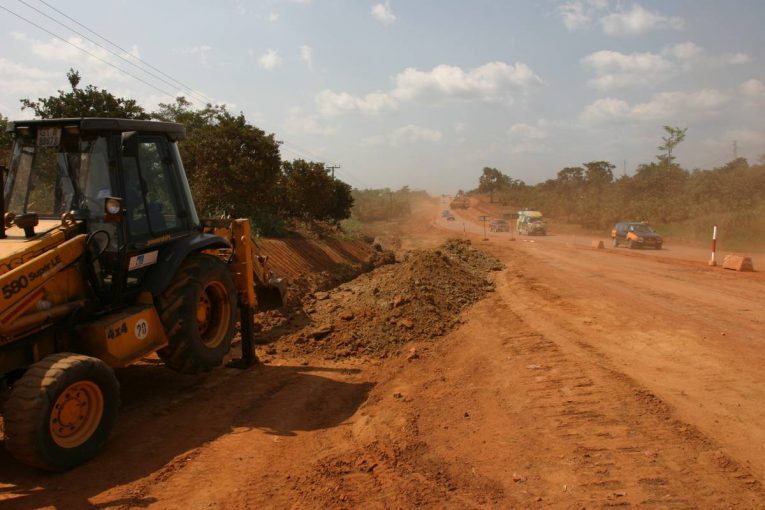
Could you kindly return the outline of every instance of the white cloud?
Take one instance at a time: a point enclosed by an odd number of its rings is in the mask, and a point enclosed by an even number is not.
[[[378,145],[385,144],[393,146],[423,142],[437,142],[441,140],[443,136],[440,131],[411,124],[409,124],[384,135],[378,135],[366,138],[362,140],[362,145]]]
[[[740,64],[749,63],[753,59],[749,55],[742,53],[737,53],[728,55],[724,57],[726,63],[735,65]]]
[[[42,95],[47,95],[54,92],[56,88],[54,84],[64,80],[64,76],[59,73],[55,73],[12,61],[0,56],[0,88],[2,95],[9,97],[8,103],[13,102],[18,109],[18,99],[22,97],[34,99]],[[10,105],[5,105],[5,111],[11,110]]]
[[[733,159],[733,143],[735,142],[738,156],[747,158],[751,161],[760,159],[761,155],[765,152],[765,131],[747,128],[738,128],[736,129],[728,129],[700,141],[700,145],[706,153],[717,159],[723,157],[719,160],[719,164],[722,164]]]
[[[608,0],[572,0],[565,2],[558,6],[558,12],[564,24],[569,31],[591,27],[594,16],[600,11],[608,7]]]
[[[581,60],[584,65],[594,70],[596,77],[588,82],[589,85],[602,90],[607,90],[632,85],[650,84],[662,79],[667,73],[674,70],[674,64],[660,55],[649,53],[639,53],[625,54],[614,51],[603,50],[593,53]]]
[[[546,127],[548,123],[542,120],[533,125],[524,123],[519,123],[512,125],[508,131],[508,135],[510,139],[508,147],[511,154],[539,154],[549,152],[549,147],[545,140],[550,136]]]
[[[683,67],[688,68],[695,65],[706,65],[712,67],[718,67],[730,65],[737,65],[747,63],[752,60],[749,55],[742,53],[729,53],[714,55],[708,54],[699,46],[691,42],[684,42],[665,48],[662,52],[663,55],[675,58]]]
[[[759,80],[755,79],[750,79],[743,83],[739,87],[739,92],[748,98],[757,101],[765,100],[765,83]]]
[[[509,134],[514,137],[530,139],[544,139],[548,137],[548,133],[547,130],[539,125],[535,126],[524,123],[519,123],[511,126]]]
[[[699,91],[689,92],[672,91],[655,94],[649,101],[632,105],[622,99],[608,98],[599,99],[587,106],[580,116],[581,120],[590,124],[594,124],[628,120],[645,121],[654,121],[714,113],[730,101],[730,95],[715,89],[704,89]]]
[[[314,135],[330,135],[335,133],[335,128],[321,123],[317,115],[304,115],[301,109],[296,106],[290,109],[287,119],[284,123],[284,130],[289,133],[302,133]]]
[[[410,100],[427,96],[429,98],[457,97],[467,99],[476,99],[488,101],[502,100],[512,102],[512,94],[519,92],[525,92],[544,83],[526,64],[520,63],[513,65],[502,62],[494,61],[468,71],[456,66],[440,65],[429,71],[422,71],[412,68],[407,68],[395,78],[396,85],[391,95],[402,100]]]
[[[353,112],[373,114],[396,109],[401,102],[420,100],[431,102],[437,102],[447,99],[476,100],[491,102],[495,101],[512,103],[516,94],[524,94],[542,85],[543,81],[527,65],[520,63],[512,65],[501,62],[491,62],[474,69],[466,71],[457,66],[439,65],[428,71],[420,71],[414,68],[407,68],[394,78],[395,87],[387,92],[375,92],[361,96],[355,96],[349,93],[326,90],[317,95],[316,100],[320,111],[325,114],[349,113]]]
[[[692,42],[684,42],[664,48],[660,53],[638,52],[627,54],[609,50],[596,51],[582,59],[582,64],[594,71],[596,77],[588,81],[589,86],[602,90],[609,90],[631,86],[641,86],[654,84],[673,76],[680,71],[702,66],[713,67],[741,64],[750,61],[750,56],[741,53],[733,54],[711,55]]]
[[[101,81],[109,80],[124,83],[133,79],[117,68],[131,69],[128,64],[110,65],[105,62],[116,60],[114,56],[105,49],[95,45],[79,37],[69,37],[64,41],[53,38],[46,41],[37,40],[19,32],[12,32],[10,36],[16,40],[24,42],[34,55],[46,61],[64,62],[68,65],[77,69],[85,78],[96,77]],[[137,47],[133,46],[128,53],[118,53],[124,58],[141,57]],[[85,49],[88,53],[81,51]]]
[[[258,62],[260,66],[264,69],[268,70],[272,70],[279,65],[283,61],[277,50],[272,49],[268,49],[266,53],[262,55],[258,58]]]
[[[715,89],[705,89],[694,92],[665,92],[654,95],[650,101],[635,105],[632,109],[632,116],[639,119],[648,120],[667,118],[690,113],[707,113],[714,112],[729,101],[730,97],[725,93]]]
[[[279,14],[277,11],[273,10],[272,9],[269,13],[269,18],[268,16],[269,21],[273,23],[279,20]]]
[[[685,42],[683,43],[679,43],[664,49],[663,54],[674,58],[681,61],[688,61],[696,58],[703,54],[703,49],[697,45],[691,42]]]
[[[0,97],[5,104],[18,104],[18,98],[24,97],[34,99],[56,93],[57,89],[69,90],[69,86],[64,72],[70,67],[77,69],[83,78],[80,87],[90,84],[107,89],[116,96],[132,98],[148,111],[155,109],[160,102],[168,103],[168,97],[165,93],[175,97],[184,96],[197,107],[204,105],[205,99],[196,99],[187,91],[142,75],[125,62],[117,61],[113,54],[88,42],[75,37],[69,38],[68,41],[89,51],[94,56],[89,56],[69,44],[57,39],[43,41],[37,40],[19,32],[9,34],[16,40],[23,42],[25,47],[36,57],[42,61],[41,65],[55,70],[50,71],[0,58]],[[180,51],[204,60],[212,48],[203,45]],[[155,84],[157,88],[150,88],[146,83],[141,84],[129,75],[99,60],[95,57],[114,62],[116,66]],[[137,48],[133,46],[128,53],[123,53],[122,57],[140,56]],[[234,103],[213,99],[212,103],[232,106]],[[199,90],[193,90],[199,95],[204,95]],[[21,116],[29,116],[25,110]]]
[[[374,5],[371,10],[371,14],[379,21],[385,25],[389,25],[396,21],[396,17],[393,13],[389,2],[391,1],[387,0],[383,3],[379,3]]]
[[[301,45],[299,51],[300,58],[306,65],[309,69],[313,69],[313,50],[311,46],[305,45]]]
[[[596,123],[605,122],[610,120],[621,119],[628,116],[630,111],[630,106],[626,101],[614,98],[603,98],[595,101],[586,107],[584,111],[581,115],[582,120],[588,123]]]
[[[653,30],[664,29],[669,29],[680,30],[684,28],[685,22],[681,17],[669,17],[662,15],[657,12],[649,11],[638,4],[633,4],[629,11],[624,11],[611,13],[605,16],[600,20],[603,31],[608,35],[615,36],[630,36],[639,35]]]
[[[752,146],[756,146],[761,148],[765,148],[765,131],[761,131],[749,129],[734,129],[730,130],[726,130],[723,134],[723,139],[730,140],[736,140],[741,148],[745,148],[747,145]]]
[[[550,152],[550,148],[547,144],[532,140],[525,140],[527,141],[513,142],[510,143],[508,149],[509,153],[514,155],[525,154],[541,154]]]
[[[201,45],[187,48],[182,52],[191,55],[197,58],[199,62],[203,67],[208,68],[210,67],[209,57],[212,47],[208,45]]]
[[[319,110],[322,114],[329,115],[357,112],[364,114],[376,114],[386,110],[395,109],[398,105],[397,101],[385,93],[379,92],[371,93],[361,97],[354,96],[345,92],[336,92],[329,90],[325,90],[316,95],[316,100]]]

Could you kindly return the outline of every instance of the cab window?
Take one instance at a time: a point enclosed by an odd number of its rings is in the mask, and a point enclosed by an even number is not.
[[[138,139],[137,157],[123,157],[123,169],[126,207],[128,211],[128,226],[133,239],[147,236],[156,237],[183,228],[180,212],[182,210],[179,194],[180,190],[175,168],[168,152],[166,139],[158,136],[143,136]]]

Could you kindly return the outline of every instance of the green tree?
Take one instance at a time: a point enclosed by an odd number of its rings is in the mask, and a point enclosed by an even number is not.
[[[282,187],[285,198],[286,213],[291,216],[308,220],[340,220],[348,217],[353,202],[350,186],[338,180],[332,178],[328,173],[323,163],[312,162],[299,159],[291,162],[287,161],[282,163]]]
[[[59,90],[58,95],[40,98],[36,101],[21,98],[22,110],[29,109],[33,110],[35,116],[43,119],[54,118],[100,117],[115,117],[133,119],[148,119],[149,115],[145,111],[135,100],[117,97],[106,90],[100,89],[93,85],[88,85],[84,88],[80,88],[81,74],[71,68],[67,74],[67,78],[71,87],[70,91]]]
[[[667,169],[669,169],[673,159],[672,153],[675,147],[684,140],[688,128],[673,127],[666,125],[662,127],[666,133],[666,136],[662,137],[663,145],[658,146],[657,149],[663,153],[657,156],[660,162],[664,162]]]
[[[333,179],[333,200],[328,212],[328,219],[335,221],[350,218],[354,200],[352,193],[352,188],[349,184],[337,179]],[[407,200],[407,208],[409,204]]]
[[[588,185],[602,186],[611,183],[613,180],[613,171],[616,166],[606,161],[594,161],[584,164],[584,180]]]
[[[481,175],[479,179],[479,184],[478,191],[482,193],[490,193],[490,202],[494,203],[494,193],[509,185],[511,179],[496,168],[488,167],[484,167]]]
[[[581,221],[587,226],[598,228],[604,228],[611,220],[609,213],[605,205],[608,201],[608,193],[610,184],[613,182],[613,175],[614,165],[606,161],[591,161],[583,165],[585,169],[584,174],[585,185],[582,216]]]
[[[160,104],[158,110],[152,113],[153,118],[164,121],[181,123],[187,128],[187,137],[178,144],[197,207],[202,216],[213,216],[225,213],[233,216],[253,218],[259,230],[265,233],[273,232],[279,225],[277,213],[279,203],[277,186],[281,176],[281,159],[278,143],[273,134],[268,134],[247,122],[243,114],[233,115],[224,106],[207,104],[204,108],[195,109],[191,103],[183,97],[178,97],[174,103]]]
[[[159,103],[159,109],[151,114],[152,118],[163,121],[180,123],[184,125],[188,135],[197,129],[207,126],[216,124],[221,117],[226,115],[227,111],[224,105],[218,105],[206,104],[204,108],[198,109],[194,109],[192,103],[187,100],[184,96],[179,96],[174,103]]]

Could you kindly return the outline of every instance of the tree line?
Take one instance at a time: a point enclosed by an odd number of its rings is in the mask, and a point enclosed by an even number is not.
[[[690,240],[709,239],[712,224],[718,224],[722,233],[732,242],[731,247],[742,246],[749,240],[762,244],[756,233],[765,234],[765,155],[755,164],[750,165],[746,158],[737,158],[720,167],[688,170],[677,163],[672,150],[685,139],[686,130],[665,125],[663,141],[655,161],[639,165],[634,175],[614,176],[615,165],[607,161],[593,161],[559,170],[555,178],[533,185],[512,178],[495,168],[484,167],[477,191],[517,207],[541,210],[547,216],[593,229],[607,229],[619,221],[648,221],[660,230]]]
[[[401,219],[412,214],[412,205],[417,201],[429,198],[427,192],[419,190],[411,190],[407,185],[398,190],[385,189],[354,189],[352,193],[354,201],[352,212],[353,218],[363,222]]]
[[[133,99],[118,97],[93,85],[80,86],[81,74],[71,69],[67,75],[70,90],[58,90],[57,94],[35,100],[21,99],[22,109],[29,109],[39,118],[115,117],[131,119],[156,120],[180,123],[186,126],[187,137],[178,144],[199,214],[208,217],[224,215],[252,218],[261,234],[276,234],[283,228],[285,219],[337,222],[350,216],[353,199],[351,186],[329,174],[323,163],[300,159],[289,161],[281,159],[278,141],[273,133],[269,134],[249,123],[243,114],[232,114],[225,106],[208,104],[202,108],[196,108],[183,97],[177,97],[174,103],[160,104],[157,111],[148,112]],[[0,164],[8,163],[11,138],[4,132],[8,120],[0,115]]]

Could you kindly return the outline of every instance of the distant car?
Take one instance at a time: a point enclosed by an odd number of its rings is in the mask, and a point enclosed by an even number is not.
[[[490,231],[495,232],[509,232],[509,225],[506,220],[502,219],[494,219],[489,223],[489,227]]]
[[[546,222],[541,212],[540,211],[526,210],[518,211],[517,218],[516,227],[519,235],[546,235]]]
[[[446,217],[446,220],[449,221],[455,221],[455,219],[454,215],[450,212],[449,213]]]
[[[447,217],[451,215],[451,212],[447,209],[442,211],[441,216],[446,218]]]
[[[663,238],[657,233],[645,222],[622,222],[615,224],[611,232],[612,241],[613,247],[618,247],[620,243],[626,243],[630,249],[646,247],[651,247],[658,250],[662,248],[663,242]]]

